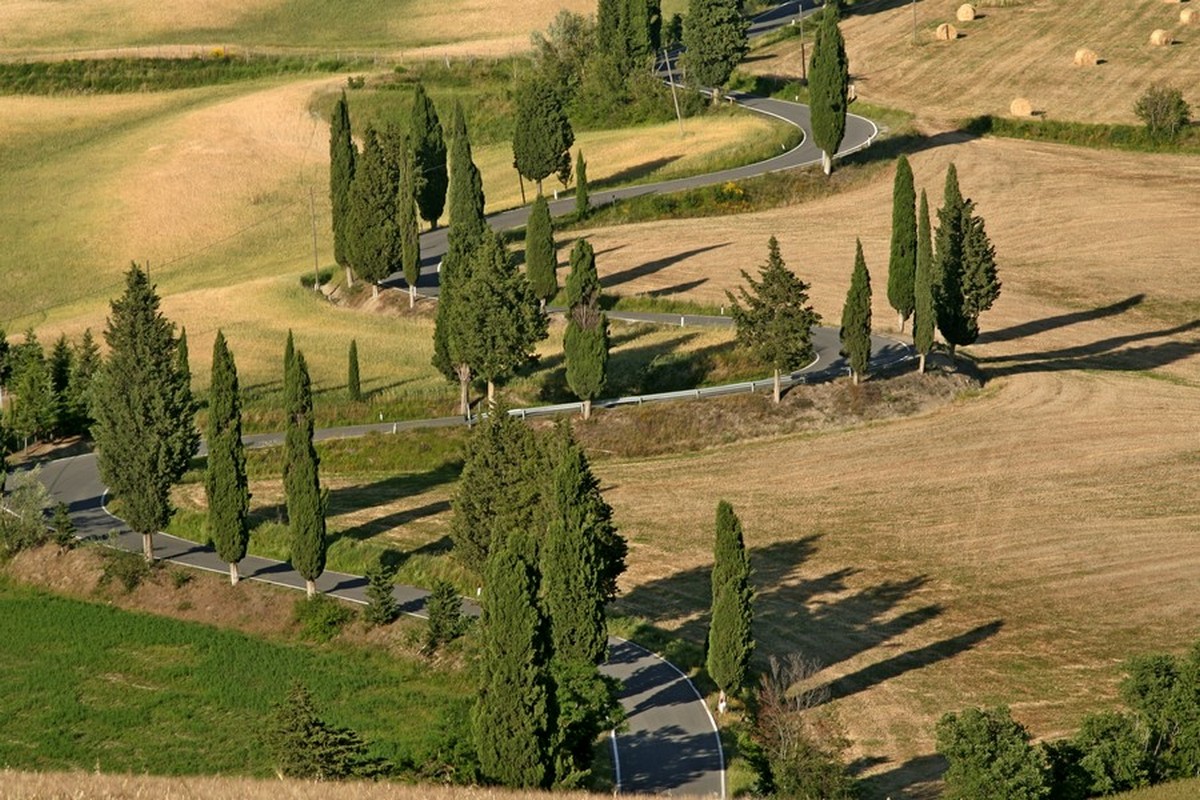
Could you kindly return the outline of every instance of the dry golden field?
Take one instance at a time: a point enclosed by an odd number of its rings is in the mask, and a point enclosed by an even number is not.
[[[872,2],[857,4],[841,23],[858,95],[868,102],[909,110],[930,118],[957,119],[978,114],[1008,115],[1011,100],[1023,96],[1048,118],[1090,122],[1136,122],[1132,104],[1151,82],[1168,80],[1181,88],[1194,109],[1200,106],[1200,25],[1181,26],[1180,9],[1189,6],[1152,0],[1119,3],[1112,0],[1028,0],[1002,8],[978,2],[979,17],[973,22],[954,22],[959,0],[925,0],[918,4],[918,43],[914,46],[912,6],[908,3]],[[759,74],[800,75],[799,42],[793,38],[761,51],[776,57],[749,62],[742,68]],[[1075,67],[1072,58],[1080,47],[1095,50],[1105,62],[1096,67]],[[935,41],[933,30],[947,20],[955,24],[961,36],[955,41]],[[1151,32],[1161,28],[1173,33],[1178,43],[1169,47],[1154,47],[1149,44]]]

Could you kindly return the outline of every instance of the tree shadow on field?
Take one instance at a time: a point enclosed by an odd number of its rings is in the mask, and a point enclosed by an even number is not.
[[[656,171],[681,159],[681,154],[653,159],[634,165],[619,171],[600,180],[592,182],[590,186],[590,191],[600,191],[648,176]]]
[[[900,154],[910,155],[943,146],[961,144],[981,137],[979,132],[960,128],[929,135],[914,133],[906,133],[880,138],[869,147],[839,158],[840,163],[846,165],[858,164],[863,165],[881,161],[894,161]],[[851,104],[849,111],[854,114],[854,108]]]
[[[328,514],[334,516],[351,513],[389,503],[403,498],[416,496],[432,488],[452,482],[458,478],[462,465],[459,461],[445,463],[424,472],[392,476],[375,482],[344,487],[329,491]],[[413,519],[438,513],[437,502],[425,507],[425,513],[417,514],[419,510],[407,510],[390,516],[397,516],[418,514]]]
[[[700,334],[689,332],[661,341],[632,348],[610,349],[604,397],[631,396],[659,391],[664,384],[685,386],[693,385],[701,379],[703,371],[694,355],[678,352]],[[539,399],[548,402],[569,402],[576,399],[567,385],[565,365],[560,355],[543,360],[542,367],[548,369],[539,392]]]
[[[362,541],[387,533],[393,529],[430,516],[448,512],[452,506],[448,500],[436,500],[413,509],[406,509],[373,519],[337,532],[329,537],[329,544],[344,539]]]
[[[1001,330],[981,333],[977,340],[976,344],[990,344],[1011,341],[1082,323],[1119,315],[1129,311],[1141,304],[1146,298],[1145,293],[1139,293],[1108,305],[1086,310],[1068,313],[1020,323]]]
[[[602,275],[600,281],[603,288],[610,289],[615,286],[654,274],[689,258],[704,253],[729,246],[729,241],[718,244],[704,246],[680,252],[673,255],[645,262],[618,272]]]
[[[708,282],[708,278],[701,278],[696,280],[684,282],[673,286],[665,287],[648,291],[646,295],[650,297],[662,297],[681,294],[691,291],[703,285]]]
[[[948,766],[946,760],[936,753],[912,758],[885,771],[861,779],[865,797],[887,797],[896,800],[933,800],[941,795],[941,778]],[[851,773],[858,772],[876,765],[872,764],[859,766],[859,762],[855,762],[850,765]]]
[[[1035,351],[1005,356],[983,357],[976,359],[988,379],[1010,375],[1071,370],[1116,371],[1146,371],[1172,364],[1200,354],[1200,341],[1194,338],[1187,340],[1173,338],[1200,328],[1200,320],[1194,320],[1184,324],[1161,330],[1111,337],[1087,344],[1047,351]],[[1168,340],[1152,344],[1138,344],[1155,339]]]

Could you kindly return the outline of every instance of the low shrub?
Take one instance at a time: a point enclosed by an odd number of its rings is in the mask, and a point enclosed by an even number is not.
[[[142,554],[123,550],[106,548],[102,551],[102,573],[99,582],[101,586],[106,586],[116,581],[128,593],[133,591],[151,576],[154,568],[152,564],[146,561]]]
[[[317,594],[310,598],[302,598],[294,604],[293,621],[299,626],[302,637],[315,642],[328,642],[338,635],[341,631],[355,616],[354,611],[342,603],[323,594]]]

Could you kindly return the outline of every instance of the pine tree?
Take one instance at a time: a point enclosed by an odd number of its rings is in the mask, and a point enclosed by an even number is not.
[[[416,203],[422,219],[429,222],[431,230],[435,229],[445,207],[448,183],[447,160],[447,150],[440,121],[435,106],[425,91],[422,84],[418,82],[415,90],[409,131],[414,157],[414,175],[419,176],[419,180],[414,180]]]
[[[91,388],[94,377],[101,366],[101,359],[99,349],[89,328],[85,330],[82,338],[74,353],[71,373],[68,384],[67,414],[71,422],[71,428],[78,432],[86,432],[93,422],[89,411]]]
[[[536,603],[538,575],[527,561],[506,546],[489,555],[487,566],[487,591],[481,621],[480,635],[482,654],[478,673],[481,677],[473,717],[473,736],[483,776],[504,786],[527,788],[545,787],[551,778],[548,768],[553,726],[548,666],[549,656],[544,634],[545,625]]]
[[[472,372],[487,382],[488,405],[495,405],[495,382],[532,359],[534,344],[547,336],[547,320],[524,274],[519,271],[499,236],[489,229],[472,259],[467,282],[459,288],[464,299],[456,315],[462,321],[457,337],[451,339],[452,348]]]
[[[426,649],[432,651],[455,638],[462,633],[464,621],[462,613],[462,600],[451,583],[443,580],[436,580],[426,603],[426,610],[428,614],[428,626],[426,638]]]
[[[914,312],[913,329],[914,347],[920,356],[920,372],[925,373],[926,358],[933,345],[936,321],[934,307],[933,254],[929,208],[925,190],[921,191],[918,231],[915,278],[914,283]]]
[[[365,591],[368,602],[364,614],[364,618],[368,624],[376,626],[388,625],[400,616],[400,607],[394,595],[396,567],[379,560],[372,564],[366,571],[364,577],[367,583]]]
[[[239,581],[238,563],[245,557],[249,538],[249,494],[242,434],[239,386],[236,365],[222,332],[218,330],[214,343],[207,435],[208,455],[205,482],[208,511],[208,528],[218,556],[229,565],[230,583],[235,586]]]
[[[170,488],[182,475],[200,443],[193,419],[195,408],[184,375],[180,374],[174,326],[159,312],[159,300],[145,272],[134,263],[127,274],[125,294],[111,303],[111,314],[104,334],[111,353],[92,383],[93,434],[96,442],[101,476],[110,489],[123,500],[126,521],[134,531],[142,535],[145,558],[153,560],[153,533],[165,527],[173,511],[170,502]]]
[[[741,687],[754,645],[752,630],[752,609],[753,591],[750,584],[751,568],[744,544],[741,524],[729,502],[720,501],[717,508],[714,565],[712,571],[712,609],[706,661],[708,674],[722,691],[733,692]]]
[[[543,308],[558,292],[557,271],[557,255],[553,237],[553,228],[548,203],[543,195],[538,195],[532,205],[526,229],[525,248],[526,274],[534,292],[540,301]]]
[[[60,550],[67,550],[73,548],[76,543],[76,537],[77,529],[69,513],[69,508],[66,503],[60,502],[56,505],[51,525],[53,532],[53,540]],[[0,472],[2,472],[2,464],[0,464]]]
[[[760,280],[756,282],[744,269],[741,274],[749,288],[739,287],[741,302],[727,291],[739,343],[752,350],[774,369],[774,401],[777,405],[781,399],[781,372],[798,369],[813,360],[812,329],[821,319],[809,304],[808,291],[810,287],[787,268],[781,256],[777,240],[773,235],[768,241],[768,260],[760,270]]]
[[[311,780],[377,779],[387,775],[393,767],[383,759],[370,755],[369,748],[362,738],[353,730],[330,725],[316,714],[311,695],[303,685],[296,681],[291,689],[286,702],[276,708],[266,739],[268,748],[275,760],[277,771],[281,776]]]
[[[826,176],[832,173],[832,160],[844,138],[848,100],[849,72],[844,40],[838,25],[838,2],[826,3],[816,34],[809,70],[811,120],[814,142],[822,151],[822,163]]]
[[[416,286],[420,276],[420,264],[421,258],[419,225],[417,217],[418,176],[414,154],[409,145],[410,140],[406,138],[399,154],[399,185],[396,197],[400,243],[400,260],[405,280],[409,287],[410,308],[415,307],[416,293]]]
[[[868,370],[871,347],[871,290],[869,273],[865,262],[860,239],[856,245],[855,263],[850,286],[843,309],[840,332],[842,355],[848,359],[854,384],[857,385]]]
[[[372,284],[374,296],[378,296],[379,284],[401,266],[400,232],[396,212],[398,173],[379,136],[372,130],[368,130],[361,160],[357,165],[352,191],[351,213],[353,237],[350,253],[353,266],[358,275]]]
[[[914,310],[914,287],[916,263],[917,227],[915,216],[915,191],[912,171],[906,156],[902,155],[898,158],[893,193],[892,233],[887,288],[889,303],[897,311],[900,331],[903,332],[905,322]]]
[[[73,364],[74,353],[64,333],[60,335],[52,349],[49,361],[49,374],[55,406],[55,431],[61,435],[69,432],[71,425],[68,391]]]
[[[934,263],[934,300],[938,327],[946,342],[952,360],[957,345],[973,343],[977,335],[977,313],[972,317],[972,308],[967,305],[965,287],[967,266],[965,245],[968,231],[973,225],[973,204],[963,198],[959,185],[955,165],[951,162],[946,177],[943,206],[938,212],[937,246]],[[979,299],[990,307],[990,303],[984,296]],[[982,282],[985,286],[988,282],[985,277]],[[994,276],[994,260],[991,268]]]
[[[58,403],[54,390],[49,366],[43,358],[30,358],[17,370],[13,396],[10,400],[10,425],[13,432],[25,442],[23,447],[27,448],[31,440],[35,442],[55,430],[58,418]]]
[[[606,381],[609,341],[607,317],[600,310],[601,287],[596,270],[594,250],[585,239],[579,239],[573,249],[571,259],[571,270],[567,284],[568,303],[567,326],[564,336],[564,356],[568,386],[583,402],[583,418],[589,419],[592,400],[603,391]]]
[[[348,359],[348,381],[347,385],[348,399],[353,402],[362,402],[363,398],[361,387],[358,354],[356,339],[353,338],[349,346]]]
[[[720,100],[720,89],[728,80],[734,69],[748,51],[747,24],[743,16],[740,0],[689,0],[687,23],[682,37],[686,48],[684,59],[689,81],[696,85],[713,89],[712,101],[715,106]]]
[[[586,170],[587,166],[582,150],[578,150],[575,171],[576,190],[575,195],[575,215],[578,220],[586,219],[590,213],[590,204],[589,189]]]
[[[311,384],[303,353],[296,351],[290,368],[285,375],[285,407],[288,413],[286,424],[284,483],[288,518],[291,531],[291,563],[298,573],[305,578],[307,594],[312,598],[316,593],[315,581],[324,571],[326,554],[325,519],[319,479],[319,460],[313,444],[313,422]]]
[[[563,169],[564,159],[568,173],[570,168],[570,149],[574,141],[574,133],[566,113],[560,93],[543,75],[535,74],[519,91],[516,106],[513,143],[514,165],[521,175],[536,182],[538,194],[542,194],[542,182],[544,178]]]
[[[1000,293],[1001,284],[998,279],[994,247],[987,234],[983,218],[974,213],[975,204],[969,200],[964,204],[963,217],[964,238],[963,243],[962,318],[966,324],[955,344],[965,345],[973,343],[978,337],[979,331],[978,319],[981,314],[990,309]]]
[[[346,269],[347,286],[353,286],[353,273],[351,268],[352,236],[351,214],[352,204],[352,188],[355,176],[357,149],[353,141],[347,101],[344,91],[335,105],[331,120],[330,141],[330,190],[335,261]]]
[[[454,545],[454,554],[459,561],[477,574],[482,576],[489,553],[506,542],[511,533],[533,531],[541,495],[539,477],[545,474],[545,459],[535,435],[523,421],[504,412],[504,408],[497,408],[473,429],[467,445],[465,460],[453,506],[450,535]]]

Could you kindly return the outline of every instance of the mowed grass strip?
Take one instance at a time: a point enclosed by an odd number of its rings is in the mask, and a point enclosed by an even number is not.
[[[284,699],[293,680],[303,680],[325,720],[355,729],[375,745],[376,752],[398,763],[412,758],[418,763],[465,735],[469,705],[468,683],[461,673],[430,669],[427,663],[363,649],[314,647],[259,639],[233,632],[56,596],[0,582],[0,634],[7,645],[0,653],[0,761],[14,768],[44,770],[76,769],[173,775],[209,773],[266,776],[273,772],[264,734],[273,706]]]

